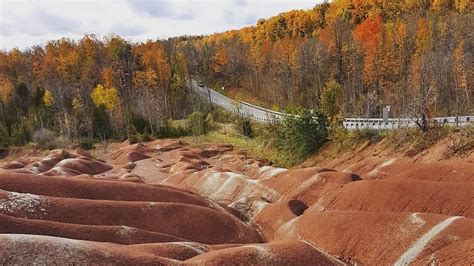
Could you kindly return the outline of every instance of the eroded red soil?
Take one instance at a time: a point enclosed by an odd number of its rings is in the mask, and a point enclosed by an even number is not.
[[[99,159],[82,150],[53,150],[45,157],[22,157],[1,163],[0,178],[0,264],[89,264],[93,263],[136,264],[200,264],[333,265],[357,263],[368,264],[408,264],[413,263],[472,264],[474,260],[474,170],[472,163],[398,163],[389,159],[381,162],[360,162],[343,171],[317,167],[288,170],[265,165],[261,162],[234,151],[232,146],[224,145],[196,148],[177,140],[161,140],[143,144],[115,144]]]

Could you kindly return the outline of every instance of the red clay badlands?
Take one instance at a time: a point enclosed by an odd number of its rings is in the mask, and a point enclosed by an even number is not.
[[[364,165],[361,178],[356,174],[315,167],[289,170],[265,165],[261,162],[236,152],[228,145],[194,148],[180,141],[161,140],[143,144],[130,145],[126,143],[115,145],[99,159],[82,150],[69,151],[59,150],[51,151],[46,158],[26,157],[0,162],[0,264],[116,264],[209,265],[238,264],[291,265],[392,264],[398,265],[439,263],[468,265],[474,263],[474,169],[471,163],[449,164],[399,164],[389,159],[382,163]]]

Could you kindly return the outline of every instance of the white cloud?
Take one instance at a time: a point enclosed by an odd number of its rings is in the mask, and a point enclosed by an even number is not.
[[[312,8],[317,1],[309,0],[217,0],[84,0],[0,0],[0,49],[10,49],[16,47],[22,49],[37,44],[43,44],[49,40],[64,37],[75,39],[79,39],[85,34],[95,34],[99,36],[105,36],[113,33],[121,35],[133,41],[143,41],[148,39],[165,38],[187,34],[187,35],[208,34],[255,24],[258,19],[272,16],[287,10]]]

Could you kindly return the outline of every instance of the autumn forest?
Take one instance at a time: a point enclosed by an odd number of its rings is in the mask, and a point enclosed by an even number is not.
[[[207,36],[184,36],[161,40],[152,40],[142,43],[132,43],[118,36],[97,37],[93,35],[84,36],[81,40],[59,39],[23,50],[15,49],[0,52],[0,145],[20,145],[29,141],[37,130],[46,128],[70,139],[93,138],[126,138],[131,132],[144,130],[153,135],[162,134],[169,120],[185,118],[202,104],[187,86],[189,80],[198,79],[215,88],[225,87],[269,108],[284,110],[307,108],[327,111],[327,116],[380,117],[381,106],[391,105],[394,117],[406,117],[415,113],[430,117],[469,114],[474,113],[474,40],[472,30],[474,26],[473,3],[469,0],[334,0],[329,3],[317,4],[313,9],[289,11],[267,19],[261,19],[253,26]],[[332,106],[326,107],[329,99]]]

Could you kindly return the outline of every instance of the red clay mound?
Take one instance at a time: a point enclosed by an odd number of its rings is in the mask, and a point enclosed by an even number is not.
[[[416,180],[371,180],[350,183],[325,198],[322,203],[323,210],[342,210],[359,211],[382,212],[422,212],[443,214],[457,216],[464,216],[474,218],[474,206],[472,202],[474,198],[474,183],[450,182],[439,182]]]
[[[197,265],[345,265],[335,259],[328,256],[317,250],[305,242],[299,241],[293,241],[278,241],[265,244],[247,245],[221,249],[191,258],[185,262]]]
[[[75,156],[78,157],[93,158],[93,156],[86,150],[80,148],[75,150],[74,150],[73,154],[77,155]]]
[[[131,227],[123,226],[107,226],[85,225],[39,220],[18,218],[0,214],[0,234],[22,234],[43,235],[60,237],[74,239],[124,244],[154,243],[180,241],[187,241],[184,239],[165,234],[153,232]]]
[[[38,264],[47,265],[129,265],[180,265],[182,261],[202,253],[206,251],[207,246],[194,243],[181,242],[176,242],[155,244],[123,245],[108,243],[94,242],[45,236],[13,234],[0,235],[0,264],[5,265],[34,265]]]
[[[416,260],[414,264],[423,265],[472,265],[474,261],[474,238],[468,240],[455,242],[456,243],[439,250],[432,254],[423,258]]]
[[[187,143],[180,141],[168,139],[169,140],[159,140],[157,144],[155,145],[155,149],[160,152],[166,152],[177,149],[187,146]]]
[[[227,144],[224,144],[220,145],[213,145],[204,149],[192,149],[191,152],[196,153],[199,157],[206,158],[210,158],[220,154],[223,154],[227,152],[233,151],[234,148],[233,145]]]
[[[26,172],[30,171],[37,174],[41,174],[51,176],[71,176],[83,174],[93,175],[105,172],[113,168],[100,160],[93,159],[91,155],[83,150],[79,149],[71,153],[65,150],[54,150],[49,153],[47,157],[36,162],[32,166],[31,170],[25,169],[21,172]]]
[[[141,176],[134,174],[128,173],[126,173],[122,175],[117,179],[124,181],[139,183],[143,183],[146,181]]]
[[[226,154],[221,156],[217,156],[211,160],[207,160],[214,165],[223,168],[228,169],[233,172],[237,173],[241,173],[246,175],[252,179],[258,179],[259,175],[260,175],[259,170],[265,164],[261,161],[249,158],[247,156],[239,154]]]
[[[472,229],[473,223],[473,219],[459,218],[451,222],[451,224],[443,229],[442,232],[435,236],[430,240],[429,245],[420,252],[417,260],[420,264],[425,261],[423,264],[437,263],[444,264],[451,264],[449,265],[458,264],[467,265],[474,262],[474,230]]]
[[[285,239],[292,238],[305,240],[317,247],[347,262],[355,262],[365,264],[392,264],[396,262],[408,264],[423,256],[423,250],[437,250],[467,239],[471,239],[474,232],[474,220],[466,218],[454,217],[432,214],[349,212],[306,212],[302,215],[297,217],[282,225],[272,239]],[[467,230],[471,232],[466,234]]]
[[[327,172],[332,170],[321,168],[315,167],[307,168],[286,170],[279,168],[273,168],[269,170],[263,170],[261,177],[262,178],[261,183],[277,191],[281,195],[285,195],[291,192],[303,184],[308,186],[308,182],[315,181],[314,177],[321,173]],[[266,169],[263,166],[262,169]]]
[[[93,175],[105,172],[112,169],[112,166],[106,164],[100,161],[83,157],[85,158],[77,158],[65,159],[56,164],[53,169],[57,168],[68,169],[84,174]]]
[[[150,158],[150,155],[154,153],[156,151],[155,150],[144,145],[144,144],[140,143],[136,144],[124,146],[120,148],[116,151],[110,154],[110,158],[114,161],[115,164],[126,164],[128,163]]]
[[[275,240],[275,234],[277,234],[279,230],[285,231],[286,229],[285,225],[288,221],[292,221],[299,216],[292,211],[291,201],[283,201],[281,202],[267,204],[258,212],[254,214],[254,222],[259,225],[260,231],[263,235],[265,239],[270,240]],[[278,238],[281,239],[286,239],[284,238]]]
[[[54,167],[57,163],[64,159],[71,158],[75,157],[65,150],[60,149],[58,150],[54,150],[50,152],[49,153],[47,157],[33,164],[33,171],[36,173],[42,173],[47,171]]]
[[[243,175],[225,171],[218,171],[222,169],[214,168],[197,172],[191,174],[186,172],[173,175],[164,180],[163,184],[171,185],[195,192],[197,193],[211,198],[222,203],[229,204],[240,199],[257,195],[267,199],[273,200],[278,198],[279,196],[276,191],[272,190],[261,184],[256,180],[249,179]]]
[[[35,219],[87,225],[123,225],[166,234],[199,242],[211,244],[234,243],[251,243],[260,241],[258,234],[253,230],[229,214],[200,206],[178,203],[114,201],[76,199],[51,197],[28,194],[0,191],[0,213],[21,218]]]
[[[25,164],[23,162],[17,161],[11,161],[13,162],[8,162],[3,164],[1,167],[3,169],[9,170],[12,169],[19,169],[25,167]]]
[[[99,152],[113,167],[81,150],[70,152],[59,150],[53,151],[45,158],[19,158],[11,170],[0,170],[0,263],[79,264],[209,264],[262,264],[266,265],[295,264],[301,265],[338,264],[338,259],[350,263],[374,265],[395,264],[399,265],[439,263],[454,264],[473,264],[474,209],[474,167],[468,163],[451,164],[439,163],[427,165],[395,163],[395,159],[374,158],[355,163],[350,168],[359,170],[368,180],[362,180],[358,175],[321,168],[287,169],[269,166],[233,150],[232,146],[218,145],[205,148],[195,148],[176,140],[158,140],[150,143],[130,145],[126,142],[111,145],[112,152]],[[18,171],[32,171],[36,174],[12,174]],[[271,242],[257,245],[263,239]],[[73,176],[66,178],[46,175]]]
[[[15,192],[57,197],[70,198],[130,201],[164,202],[187,203],[206,207],[210,207],[209,201],[197,195],[182,191],[176,188],[156,185],[150,185],[108,181],[99,181],[91,179],[52,177],[10,173],[0,175],[0,187],[5,190]]]
[[[283,196],[284,199],[297,199],[302,201],[309,205],[313,204],[317,201],[322,199],[331,193],[349,183],[356,181],[361,181],[360,177],[354,174],[348,173],[336,172],[330,171],[322,172],[310,177],[302,182],[291,190],[285,193]]]
[[[379,178],[399,179],[415,179],[448,182],[474,182],[474,164],[470,163],[460,163],[456,164],[452,163],[439,163],[425,164],[405,163],[403,164],[393,164],[380,169],[381,174],[380,174]]]

